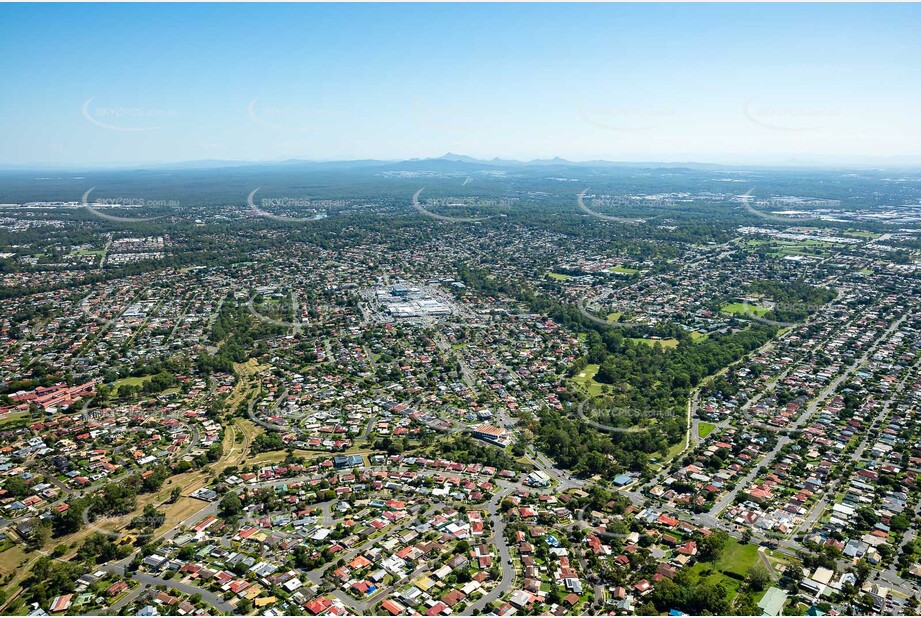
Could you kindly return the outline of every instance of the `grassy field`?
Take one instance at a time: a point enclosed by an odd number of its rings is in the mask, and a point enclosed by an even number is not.
[[[260,366],[255,359],[250,359],[245,363],[234,363],[234,372],[238,379],[226,402],[227,409],[234,410],[243,402],[247,400],[255,389],[259,387],[258,381],[254,380],[253,376],[266,367]]]
[[[561,281],[571,279],[573,276],[553,272],[551,272],[546,275],[552,279]]]
[[[683,437],[680,441],[670,447],[666,456],[662,463],[665,465],[669,464],[676,457],[683,451],[686,445],[686,441]]]
[[[599,365],[596,364],[588,364],[584,370],[572,378],[571,380],[586,390],[590,396],[596,396],[601,394],[602,385],[594,380],[594,376],[598,373]]]
[[[115,393],[122,386],[141,386],[153,378],[153,374],[149,376],[133,377],[128,377],[119,379],[114,382],[112,388]]]
[[[26,411],[13,411],[0,416],[0,429],[4,429],[23,424],[29,419],[29,413]]]
[[[698,432],[701,439],[705,438],[716,428],[715,424],[703,422],[699,422]]]
[[[677,339],[657,339],[635,338],[630,338],[635,342],[645,343],[650,346],[654,346],[657,342],[665,349],[672,349],[676,348],[679,343]]]
[[[4,579],[10,575],[14,576],[13,583],[28,573],[22,573],[21,566],[24,562],[33,561],[40,556],[34,554],[27,557],[24,547],[20,544],[16,544],[15,546],[0,553],[0,578]],[[10,592],[13,588],[7,587]]]
[[[609,314],[608,314],[606,318],[608,322],[617,322],[623,314],[622,312],[614,312]]]
[[[279,450],[260,453],[247,460],[246,465],[256,465],[258,466],[276,464],[283,462],[286,458],[288,454],[287,450]],[[301,457],[310,460],[318,456],[327,456],[330,458],[340,453],[335,453],[325,450],[316,450],[294,449],[294,456]],[[342,451],[346,454],[351,455],[361,455],[366,457],[376,452],[365,448],[353,448]]]
[[[608,270],[613,273],[628,274],[635,274],[640,271],[634,269],[628,268],[621,266],[614,266]]]
[[[868,231],[855,229],[843,232],[843,235],[851,237],[873,239],[879,238],[882,235],[880,234]]]
[[[758,560],[756,545],[744,545],[734,539],[730,539],[718,560],[714,563],[706,562],[698,562],[690,569],[690,575],[699,581],[706,581],[713,584],[722,584],[727,590],[730,601],[735,597],[749,570]],[[739,579],[728,574],[735,574]]]
[[[771,254],[774,257],[783,257],[795,255],[814,256],[825,256],[829,255],[828,249],[842,248],[840,244],[818,241],[807,240],[807,241],[776,242],[775,244],[777,251]]]
[[[696,343],[697,342],[702,341],[708,338],[708,334],[695,331],[691,331],[690,334],[691,340]]]
[[[719,559],[715,565],[718,569],[724,572],[731,572],[746,578],[750,569],[758,559],[757,554],[758,546],[750,544],[743,544],[732,538],[723,551]]]
[[[770,308],[755,305],[736,302],[724,305],[721,307],[721,311],[725,313],[729,313],[741,315],[753,314],[760,317],[764,315],[770,311]]]
[[[751,248],[763,248],[772,252],[768,253],[773,257],[779,258],[796,255],[813,256],[823,256],[828,255],[828,249],[841,248],[840,244],[816,240],[791,241],[777,240],[747,240],[739,243],[741,246]]]

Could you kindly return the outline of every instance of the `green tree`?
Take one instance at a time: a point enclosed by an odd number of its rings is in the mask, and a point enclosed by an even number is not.
[[[760,562],[756,562],[749,570],[747,580],[751,588],[756,591],[762,591],[771,583],[772,579],[771,575],[766,566]]]
[[[243,509],[243,504],[236,492],[230,491],[222,498],[219,504],[219,508],[222,515],[229,516],[235,516],[240,514]]]

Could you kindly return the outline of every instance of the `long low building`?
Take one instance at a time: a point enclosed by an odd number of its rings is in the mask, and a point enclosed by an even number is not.
[[[486,424],[482,424],[472,429],[473,436],[479,439],[504,447],[508,445],[511,441],[511,436],[509,432],[501,428]]]

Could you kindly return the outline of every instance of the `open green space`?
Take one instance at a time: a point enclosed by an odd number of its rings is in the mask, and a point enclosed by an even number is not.
[[[113,392],[115,392],[122,386],[141,386],[152,379],[154,375],[147,375],[149,376],[131,377],[121,378],[115,381],[112,386]]]
[[[776,240],[764,240],[750,239],[737,243],[741,246],[754,249],[759,248],[763,248],[770,251],[769,255],[780,258],[788,256],[798,255],[811,256],[823,256],[828,255],[828,249],[842,248],[843,244],[817,240],[802,240],[798,241]]]
[[[0,416],[0,429],[9,429],[22,424],[29,419],[29,411],[19,410],[21,411],[12,411]]]
[[[613,312],[609,314],[608,314],[606,318],[608,322],[616,322],[620,319],[623,314],[622,312]]]
[[[626,274],[635,274],[639,272],[638,270],[625,267],[619,265],[613,267],[609,269],[609,272],[615,273]]]
[[[727,591],[730,600],[734,599],[748,574],[750,569],[758,559],[758,546],[749,544],[743,544],[734,539],[730,539],[715,562],[698,562],[691,567],[689,574],[697,581],[705,581],[711,584],[722,584]]]
[[[599,365],[595,364],[589,364],[580,372],[573,377],[572,381],[587,391],[590,396],[596,396],[601,394],[602,384],[594,380],[594,376],[598,373]]]
[[[704,422],[700,422],[698,428],[698,432],[701,438],[705,438],[716,428],[715,424]]]
[[[656,344],[660,344],[665,349],[675,349],[679,343],[677,339],[670,338],[664,339],[636,338],[631,338],[633,342],[644,343],[652,347]]]
[[[741,315],[746,315],[753,314],[760,317],[764,315],[770,311],[770,308],[744,303],[737,302],[724,305],[721,307],[721,311],[725,313],[729,313]]]
[[[851,237],[873,239],[879,238],[881,234],[865,230],[860,230],[855,229],[844,231],[842,235]]]
[[[561,281],[570,279],[573,277],[570,275],[562,274],[560,273],[550,272],[546,275],[552,279]]]

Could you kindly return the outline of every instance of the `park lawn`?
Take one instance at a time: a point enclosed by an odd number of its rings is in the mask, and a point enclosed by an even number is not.
[[[572,276],[554,272],[550,272],[546,275],[552,279],[561,281],[571,279]]]
[[[34,555],[28,556],[23,545],[17,543],[15,546],[0,553],[0,578],[5,579],[16,574],[21,572],[20,568],[23,562],[27,561],[31,558],[38,558]]]
[[[721,585],[727,590],[727,598],[731,604],[743,582],[728,576],[712,568],[711,563],[699,563],[694,564],[689,573],[693,581],[700,582],[705,582],[712,585]]]
[[[813,240],[807,240],[805,241],[779,241],[775,243],[776,251],[770,254],[775,257],[783,257],[796,255],[813,256],[823,256],[828,254],[828,249],[842,248],[840,244],[823,241]]]
[[[141,386],[143,385],[154,377],[153,375],[121,378],[115,381],[112,387],[114,393],[122,386]]]
[[[870,231],[853,229],[843,232],[843,235],[852,237],[874,239],[879,238],[882,234],[875,233]]]
[[[697,342],[705,340],[708,338],[708,334],[697,331],[690,331],[690,335],[692,342]]]
[[[753,313],[757,316],[762,316],[769,312],[771,308],[737,302],[724,305],[720,308],[721,312],[743,315]]]
[[[755,564],[758,559],[758,546],[751,544],[743,544],[735,539],[731,539],[723,550],[718,561],[714,564],[720,571],[735,573],[743,578],[747,577],[749,569]]]
[[[0,429],[12,428],[17,425],[25,423],[30,417],[30,415],[28,411],[19,410],[0,415]]]
[[[686,445],[686,441],[683,437],[680,441],[670,447],[664,461],[663,460],[662,465],[666,465],[668,464],[683,451]]]
[[[622,312],[612,312],[606,316],[607,321],[610,322],[616,322],[620,319],[623,314]]]
[[[619,265],[613,267],[608,270],[613,273],[628,274],[635,274],[639,272],[639,271],[635,269],[627,268]]]
[[[650,346],[653,346],[657,343],[661,345],[663,349],[673,349],[677,347],[679,343],[677,339],[670,338],[666,339],[658,339],[636,338],[630,338],[635,342],[645,343]]]
[[[594,377],[597,373],[599,369],[599,365],[595,364],[589,364],[584,369],[571,379],[572,381],[586,390],[590,396],[596,396],[601,394],[602,384],[595,381]]]
[[[702,439],[706,438],[716,427],[716,425],[711,423],[700,422],[698,428],[698,432],[701,438]]]
[[[749,569],[758,561],[758,546],[749,544],[743,544],[734,539],[730,539],[716,562],[698,562],[691,567],[690,575],[698,580],[714,584],[721,584],[726,588],[730,601],[735,597],[748,574]]]

